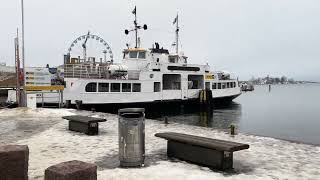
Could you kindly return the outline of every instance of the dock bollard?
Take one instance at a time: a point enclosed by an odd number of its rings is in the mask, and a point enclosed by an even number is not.
[[[82,101],[81,100],[77,100],[75,101],[77,110],[80,110],[82,105]]]
[[[231,135],[235,135],[235,125],[231,124],[230,127],[230,133]]]
[[[168,123],[168,119],[167,115],[164,119],[165,124],[170,124]]]

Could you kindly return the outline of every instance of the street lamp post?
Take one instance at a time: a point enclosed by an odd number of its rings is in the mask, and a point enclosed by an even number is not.
[[[22,31],[22,58],[23,74],[23,99],[22,97],[23,103],[22,101],[22,106],[26,107],[27,105],[26,88],[26,77],[25,60],[25,53],[24,46],[25,48],[24,43],[24,2],[25,1],[21,0],[21,9]]]

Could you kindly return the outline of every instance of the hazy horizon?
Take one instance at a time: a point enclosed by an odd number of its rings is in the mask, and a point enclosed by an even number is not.
[[[143,47],[150,48],[155,41],[165,48],[172,50],[171,44],[174,40],[174,27],[171,23],[179,10],[180,37],[184,54],[189,56],[189,63],[196,63],[203,64],[208,62],[214,70],[227,70],[233,73],[243,81],[252,77],[277,76],[285,75],[296,80],[303,80],[320,81],[320,50],[320,20],[320,2],[315,0],[302,1],[298,0],[262,0],[258,1],[248,0],[240,0],[236,1],[228,0],[221,1],[215,0],[205,0],[197,2],[172,0],[152,1],[143,0],[129,1],[70,0],[65,2],[38,0],[25,0],[25,28],[26,64],[32,66],[59,65],[63,63],[63,56],[74,39],[81,35],[86,34],[88,30],[100,36],[108,42],[112,49],[115,57],[115,62],[120,62],[122,57],[122,51],[127,43],[133,44],[133,37],[124,35],[124,30],[132,27],[133,16],[131,12],[136,4],[139,24],[148,24],[149,29],[140,33]],[[18,26],[21,31],[20,10],[20,1],[14,1],[4,0],[0,9],[0,20],[2,24],[0,30],[0,62],[5,62],[9,65],[14,65],[14,45],[13,40]]]

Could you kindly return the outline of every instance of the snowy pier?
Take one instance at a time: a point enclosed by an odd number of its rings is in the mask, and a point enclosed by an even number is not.
[[[146,120],[146,154],[145,167],[125,169],[119,167],[118,152],[118,122],[117,115],[103,113],[84,111],[79,111],[71,109],[31,109],[18,108],[14,109],[4,109],[0,110],[0,145],[9,144],[28,145],[30,153],[29,160],[29,180],[39,180],[44,178],[44,173],[45,169],[53,165],[66,161],[77,160],[96,164],[98,167],[98,180],[119,179],[173,179],[177,180],[188,179],[288,179],[320,179],[320,146],[301,144],[271,138],[248,135],[240,133],[233,137],[223,131],[219,131],[207,128],[171,123],[168,125],[162,122],[153,120]],[[167,131],[184,133],[224,140],[233,141],[250,145],[250,149],[243,151],[236,152],[234,159],[234,172],[229,172],[213,171],[206,167],[203,167],[174,159],[168,159],[166,153],[167,141],[156,137],[153,134]],[[106,123],[102,123],[100,127],[100,133],[96,136],[91,136],[67,130],[69,123],[60,117],[69,115],[82,115],[109,119]]]

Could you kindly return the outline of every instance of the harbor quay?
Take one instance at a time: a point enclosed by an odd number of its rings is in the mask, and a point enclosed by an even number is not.
[[[34,180],[44,179],[44,172],[49,167],[64,162],[77,160],[97,165],[97,178],[101,180],[116,179],[237,179],[319,179],[320,175],[318,168],[320,165],[320,146],[291,142],[267,137],[263,137],[240,133],[235,135],[231,135],[227,132],[210,128],[198,127],[170,122],[168,124],[161,121],[150,119],[145,119],[145,167],[127,168],[120,167],[118,152],[118,116],[114,114],[71,109],[52,109],[40,108],[36,109],[24,108],[0,109],[0,145],[27,145],[29,148],[29,179]],[[163,139],[155,137],[155,133],[162,133],[165,132],[187,133],[187,134],[223,140],[249,144],[251,148],[234,153],[233,169],[230,171],[221,171],[198,165],[189,162],[167,157],[167,141]],[[85,134],[68,130],[68,122],[61,116],[79,115],[107,119],[107,122],[99,124],[99,134],[94,136],[89,136]]]

